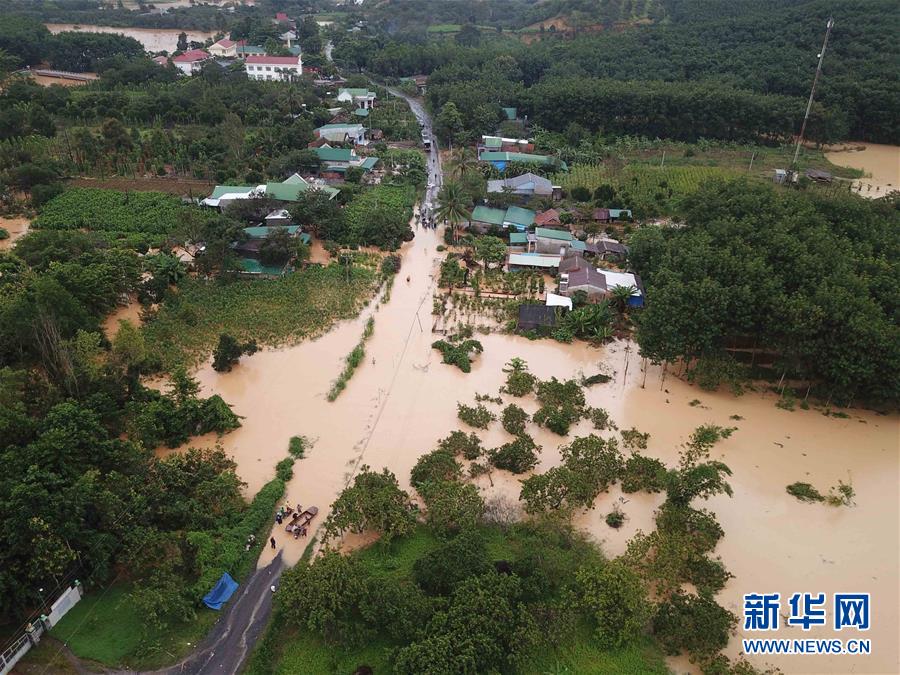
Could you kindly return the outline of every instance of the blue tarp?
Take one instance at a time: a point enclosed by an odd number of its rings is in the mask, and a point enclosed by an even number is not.
[[[226,572],[222,576],[213,588],[203,599],[205,605],[214,610],[218,610],[227,602],[238,587],[238,583]]]

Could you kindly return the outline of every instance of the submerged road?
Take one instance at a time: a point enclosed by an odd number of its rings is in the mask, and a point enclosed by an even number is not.
[[[285,565],[280,551],[267,566],[258,569],[240,585],[237,591],[222,611],[222,615],[192,654],[180,662],[163,670],[153,671],[153,675],[215,675],[239,673],[245,665],[256,643],[262,636],[270,619],[273,603],[272,585],[278,587]],[[437,143],[433,135],[432,119],[420,101],[395,90],[389,89],[392,94],[406,101],[417,118],[423,131],[431,140],[431,149],[426,154],[428,185],[421,210],[424,217],[432,214],[442,181],[442,169]],[[421,274],[421,281],[427,279],[426,274]]]

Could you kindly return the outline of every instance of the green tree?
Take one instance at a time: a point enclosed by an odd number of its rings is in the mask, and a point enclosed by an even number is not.
[[[475,252],[477,257],[484,262],[486,269],[489,268],[491,263],[501,263],[505,260],[507,252],[507,247],[505,242],[501,238],[490,236],[484,236],[478,238],[475,243]]]
[[[435,214],[438,219],[449,223],[453,230],[454,241],[458,241],[458,225],[463,222],[468,223],[471,218],[471,202],[458,183],[450,181],[444,184],[441,188],[438,195],[438,205]]]
[[[258,351],[258,347],[255,340],[251,340],[245,343],[240,343],[232,336],[223,332],[219,337],[218,343],[213,353],[213,369],[219,372],[230,372],[233,367],[237,364],[242,355],[251,355]]]
[[[650,605],[646,598],[646,591],[639,577],[620,562],[614,561],[608,563],[583,567],[577,574],[578,596],[582,606],[592,619],[599,646],[605,650],[617,650],[626,648],[641,638],[650,617]]]
[[[373,471],[365,464],[355,477],[352,485],[344,489],[331,507],[331,511],[324,525],[324,540],[328,541],[348,530],[358,533],[370,530],[380,533],[383,541],[388,542],[394,537],[408,534],[415,525],[415,515],[410,506],[409,494],[399,488],[395,475],[384,468],[380,474]]]

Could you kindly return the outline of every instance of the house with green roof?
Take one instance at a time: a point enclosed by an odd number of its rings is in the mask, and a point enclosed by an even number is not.
[[[337,100],[341,103],[352,103],[358,108],[369,109],[373,108],[377,97],[376,93],[371,91],[366,88],[341,88],[338,93]]]
[[[512,206],[505,210],[479,205],[473,211],[471,221],[476,230],[487,231],[492,225],[521,231],[525,231],[534,221],[535,215],[533,211],[516,206]]]
[[[328,195],[331,200],[339,193],[339,189],[333,187],[308,181],[295,173],[283,182],[272,182],[256,186],[216,185],[210,196],[202,200],[201,204],[222,210],[234,201],[266,197],[280,201],[293,202],[299,200],[301,194],[311,190],[318,190]]]
[[[510,206],[506,211],[503,222],[504,226],[516,229],[522,231],[533,225],[536,215],[534,211],[516,206]]]
[[[585,252],[585,244],[577,239],[572,233],[567,230],[537,227],[534,232],[534,249],[537,253],[565,255],[570,249],[581,252]]]
[[[351,167],[358,167],[367,172],[370,171],[377,165],[379,158],[375,157],[362,157],[356,154],[355,150],[351,148],[334,148],[327,145],[319,147],[313,149],[323,164],[322,172],[327,173],[344,174]]]

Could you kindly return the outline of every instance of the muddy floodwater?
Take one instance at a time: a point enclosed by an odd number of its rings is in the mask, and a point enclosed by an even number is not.
[[[128,321],[136,327],[142,326],[141,313],[143,308],[136,298],[132,297],[127,304],[118,307],[103,321],[102,328],[104,333],[110,340],[114,338],[118,332],[121,325],[120,321]]]
[[[0,228],[4,229],[9,233],[9,237],[5,239],[0,239],[0,251],[12,249],[14,243],[28,232],[30,225],[30,220],[23,217],[4,217],[0,216]]]
[[[900,146],[866,143],[849,143],[825,152],[827,160],[837,165],[859,169],[865,172],[866,176],[853,182],[855,192],[865,197],[876,198],[900,189]]]
[[[215,33],[208,31],[170,29],[136,28],[102,26],[75,24],[62,24],[49,23],[44,24],[52,34],[71,31],[93,32],[119,34],[134,38],[143,44],[146,51],[153,52],[166,51],[171,52],[177,49],[178,36],[182,32],[186,32],[188,41],[204,42],[208,38],[214,37]]]
[[[718,497],[703,505],[715,511],[726,533],[716,550],[734,576],[717,600],[740,616],[743,593],[864,591],[873,594],[872,656],[854,659],[854,673],[894,673],[898,671],[898,504],[900,419],[852,410],[848,419],[829,418],[814,410],[790,412],[776,408],[774,394],[749,393],[741,397],[703,392],[670,376],[661,384],[659,368],[651,367],[644,379],[635,345],[621,341],[600,349],[581,344],[566,345],[497,334],[478,336],[485,348],[469,375],[443,363],[432,347],[432,299],[440,239],[428,229],[404,247],[403,265],[389,302],[337,326],[322,338],[285,349],[264,351],[244,360],[229,374],[217,374],[207,363],[196,372],[205,394],[219,393],[244,417],[242,427],[220,439],[252,494],[274,476],[274,463],[286,456],[289,437],[303,434],[315,442],[304,460],[298,461],[286,495],[289,503],[321,508],[313,528],[323,523],[328,507],[361,465],[391,469],[407,490],[410,470],[420,455],[434,448],[437,440],[463,424],[456,419],[456,401],[472,403],[476,392],[496,396],[504,378],[502,367],[511,357],[522,357],[539,378],[585,376],[602,371],[615,376],[612,381],[586,390],[589,404],[606,408],[622,430],[634,426],[651,435],[647,453],[674,465],[680,445],[698,425],[709,423],[737,427],[737,432],[714,448],[713,456],[731,466],[734,498]],[[615,487],[575,520],[613,556],[622,553],[634,532],[653,530],[653,511],[661,502],[661,495],[624,495]],[[810,482],[824,492],[841,480],[853,482],[857,505],[849,509],[804,504],[785,493],[785,486],[796,481]],[[373,311],[376,325],[363,362],[337,401],[329,404],[324,396]],[[846,673],[848,663],[839,656],[782,656],[768,660],[787,672]],[[486,500],[517,510],[518,479],[500,471],[478,480]],[[540,471],[558,463],[561,437],[535,427],[535,439],[542,447]],[[273,533],[288,562],[298,561],[308,541],[291,539],[278,527]],[[619,531],[608,528],[603,517],[619,502],[628,520]],[[497,421],[482,437],[487,448],[510,440]],[[787,629],[776,637],[836,637],[829,631]],[[740,631],[727,650],[734,657],[740,650]],[[592,431],[583,421],[567,439]],[[195,439],[194,446],[213,446],[215,437]],[[533,398],[519,401],[530,413],[537,408]],[[671,662],[676,671],[692,669],[684,660]],[[271,557],[267,546],[260,564]]]

